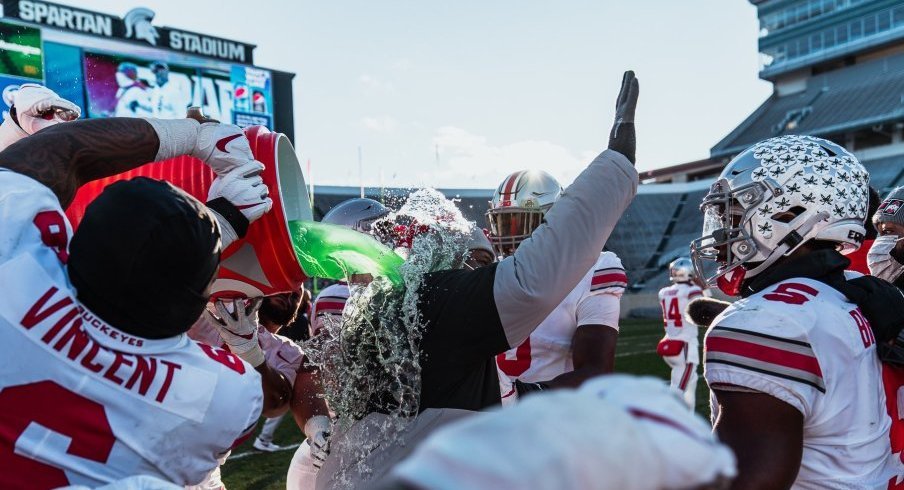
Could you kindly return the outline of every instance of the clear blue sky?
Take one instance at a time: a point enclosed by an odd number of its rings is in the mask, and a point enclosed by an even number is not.
[[[311,158],[315,184],[358,185],[358,146],[363,150],[364,180],[367,185],[458,187],[495,187],[506,174],[522,168],[542,168],[568,183],[605,144],[622,71],[634,68],[642,85],[638,114],[638,169],[646,170],[707,157],[709,149],[770,95],[771,85],[758,79],[757,24],[755,8],[745,0],[519,0],[476,1],[356,0],[322,1],[258,0],[253,2],[230,0],[56,0],[84,8],[121,15],[134,6],[148,6],[158,13],[153,22],[257,44],[256,64],[295,73],[296,146],[303,161]]]

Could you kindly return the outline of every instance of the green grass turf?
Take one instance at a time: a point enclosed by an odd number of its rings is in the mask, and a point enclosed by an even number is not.
[[[250,454],[239,459],[227,461],[222,470],[224,482],[229,490],[269,490],[284,489],[288,465],[294,453],[294,449],[272,453],[264,453],[253,450],[251,439],[233,451],[233,455]],[[654,351],[663,334],[661,320],[627,320],[622,322],[616,358],[616,372],[640,375],[650,375],[669,380],[669,368]],[[291,417],[286,416],[276,433],[275,442],[281,445],[297,444],[303,440],[303,435]],[[696,411],[708,421],[709,415],[708,389],[701,375],[697,385]],[[698,367],[698,374],[702,372]]]

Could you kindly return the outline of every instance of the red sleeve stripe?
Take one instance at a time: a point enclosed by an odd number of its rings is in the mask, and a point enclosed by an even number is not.
[[[627,277],[623,269],[617,268],[609,268],[595,271],[592,278],[590,291],[594,291],[609,287],[619,287],[623,288],[627,287]]]
[[[315,308],[318,312],[329,309],[342,311],[344,308],[346,303],[343,301],[320,301],[316,303]]]
[[[814,387],[825,393],[825,385],[819,363],[811,348],[807,343],[720,327],[716,327],[708,333],[705,344],[705,358],[707,363],[724,364],[803,383]]]
[[[692,298],[703,295],[702,291],[698,290],[696,290],[689,293],[688,296],[689,299]]]

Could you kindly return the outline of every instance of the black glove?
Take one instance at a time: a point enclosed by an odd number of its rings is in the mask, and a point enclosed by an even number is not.
[[[518,394],[519,398],[531,393],[537,392],[544,391],[548,389],[548,385],[544,383],[529,383],[523,382],[519,380],[515,380],[514,384]]]
[[[615,120],[609,138],[609,149],[623,154],[633,165],[636,161],[636,136],[634,122],[635,113],[639,90],[638,82],[633,71],[625,71],[620,92],[617,100]]]
[[[884,280],[871,276],[863,276],[845,282],[838,288],[849,300],[856,303],[870,324],[877,343],[883,344],[898,337],[904,327],[904,294],[899,288]]]

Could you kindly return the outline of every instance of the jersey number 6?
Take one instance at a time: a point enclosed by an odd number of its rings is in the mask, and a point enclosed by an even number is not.
[[[40,447],[39,457],[47,462],[62,458],[83,459],[103,464],[107,462],[116,440],[102,405],[67,389],[52,381],[41,381],[28,384],[3,388],[0,392],[0,406],[5,407],[0,412],[0,443],[0,488],[55,488],[69,485],[69,481],[62,468],[36,460],[24,455]],[[57,410],[62,405],[67,410]]]

